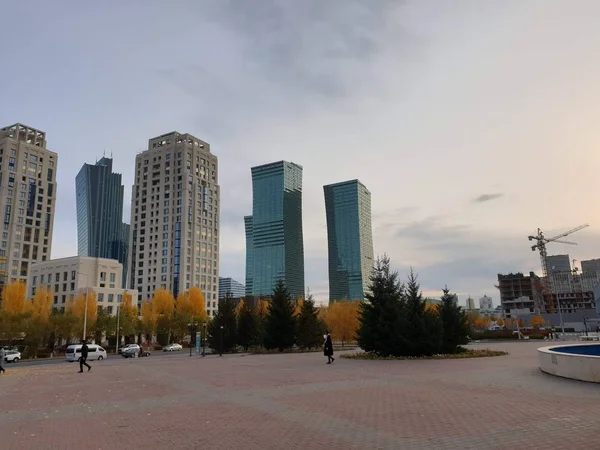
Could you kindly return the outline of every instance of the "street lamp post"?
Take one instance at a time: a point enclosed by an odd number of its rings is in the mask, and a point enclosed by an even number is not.
[[[223,354],[223,349],[224,341],[223,343],[224,331],[224,327],[222,324],[220,327],[220,356],[224,355]]]
[[[565,338],[565,334],[564,323],[562,313],[562,309],[560,299],[557,293],[557,301],[559,313],[559,317],[561,325],[562,333],[561,339],[564,340]]]
[[[117,305],[117,320],[116,335],[115,354],[118,354],[119,342],[119,336],[120,316],[120,312],[119,305]]]
[[[195,336],[196,330],[197,332],[198,322],[196,321],[192,323],[188,323],[188,327],[190,334],[190,338],[189,348],[190,350],[189,355],[191,358],[192,354],[192,336]]]
[[[83,335],[83,340],[86,340],[87,326],[87,321],[88,303],[89,285],[89,281],[88,274],[79,272],[76,274],[81,275],[86,277],[86,284],[85,303],[84,314]]]
[[[205,320],[203,323],[203,329],[204,333],[202,344],[203,345],[202,356],[204,357],[206,354],[205,349],[206,351],[206,346],[207,328],[207,323]]]

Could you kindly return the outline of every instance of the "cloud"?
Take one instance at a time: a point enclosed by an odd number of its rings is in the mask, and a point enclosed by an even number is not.
[[[505,195],[502,193],[494,193],[492,194],[483,194],[473,200],[474,203],[481,203],[497,199],[502,197]]]

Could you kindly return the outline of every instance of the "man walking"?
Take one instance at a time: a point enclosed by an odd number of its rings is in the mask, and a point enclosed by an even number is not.
[[[0,348],[0,372],[4,374],[5,370],[3,367],[5,360],[6,353],[4,347]]]
[[[91,366],[86,363],[86,362],[88,355],[88,347],[86,341],[84,341],[86,340],[82,341],[81,355],[80,360],[80,369],[79,373],[83,373],[83,366],[85,365],[88,369],[89,372],[91,370]]]

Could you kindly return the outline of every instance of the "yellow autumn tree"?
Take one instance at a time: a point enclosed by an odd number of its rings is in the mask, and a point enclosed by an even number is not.
[[[188,295],[190,307],[190,313],[194,320],[199,322],[203,322],[207,321],[207,318],[205,297],[203,293],[198,287],[193,287],[189,290]]]
[[[157,318],[151,301],[147,300],[141,303],[141,324],[142,332],[147,335],[152,334],[155,330]]]
[[[175,308],[175,301],[173,295],[167,290],[162,288],[158,288],[154,293],[152,301],[153,306],[153,310],[157,316],[171,316]]]
[[[488,328],[490,324],[490,320],[486,317],[478,317],[475,321],[475,323],[474,324],[476,328],[483,329]]]
[[[269,303],[268,301],[263,299],[259,299],[257,302],[256,308],[257,316],[258,316],[260,320],[265,320],[268,314]]]
[[[22,281],[15,281],[17,282],[12,282],[5,285],[2,291],[2,309],[7,312],[17,314],[21,314],[26,312],[26,284]]]
[[[438,304],[432,303],[427,302],[425,305],[425,311],[430,311],[435,313],[439,313],[439,309]]]
[[[237,318],[241,317],[240,316],[240,312],[241,312],[243,308],[245,303],[243,299],[240,299],[235,309],[235,313]]]
[[[122,295],[122,300],[120,308],[120,323],[122,336],[128,338],[136,334],[139,327],[138,310],[137,306],[133,304],[132,296],[126,292]]]
[[[535,328],[538,328],[542,326],[546,323],[544,319],[540,316],[533,316],[530,320],[530,325]]]
[[[327,326],[332,335],[333,339],[341,341],[343,347],[344,343],[356,340],[356,333],[359,327],[360,306],[358,301],[346,301],[333,302],[329,306],[325,317]]]
[[[45,286],[42,286],[37,289],[33,299],[31,300],[29,308],[28,308],[31,312],[34,319],[44,323],[48,322],[52,310],[53,294],[52,292],[48,290]]]
[[[153,311],[156,316],[156,327],[157,339],[161,345],[165,345],[169,343],[170,333],[174,323],[175,300],[172,293],[165,289],[159,288],[154,293],[152,301],[152,307]]]
[[[81,335],[84,327],[84,319],[86,308],[86,302],[87,304],[87,311],[86,334],[90,334],[94,328],[97,319],[98,307],[96,292],[92,291],[88,293],[82,293],[77,296],[67,304],[67,311],[72,313],[77,318],[79,323],[78,326],[79,335]]]
[[[296,301],[294,313],[294,317],[295,315],[296,317],[300,315],[304,301],[305,300],[301,297],[299,297]]]

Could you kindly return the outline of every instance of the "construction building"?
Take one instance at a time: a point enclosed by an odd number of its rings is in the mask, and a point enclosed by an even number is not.
[[[580,262],[581,264],[582,273],[586,274],[589,273],[596,272],[600,272],[600,259],[593,259],[589,260],[585,260]]]
[[[507,319],[514,315],[533,314],[545,311],[544,300],[542,293],[542,279],[530,271],[529,276],[522,273],[513,273],[506,275],[498,274],[498,285],[496,286],[500,292],[500,300],[503,314]]]

